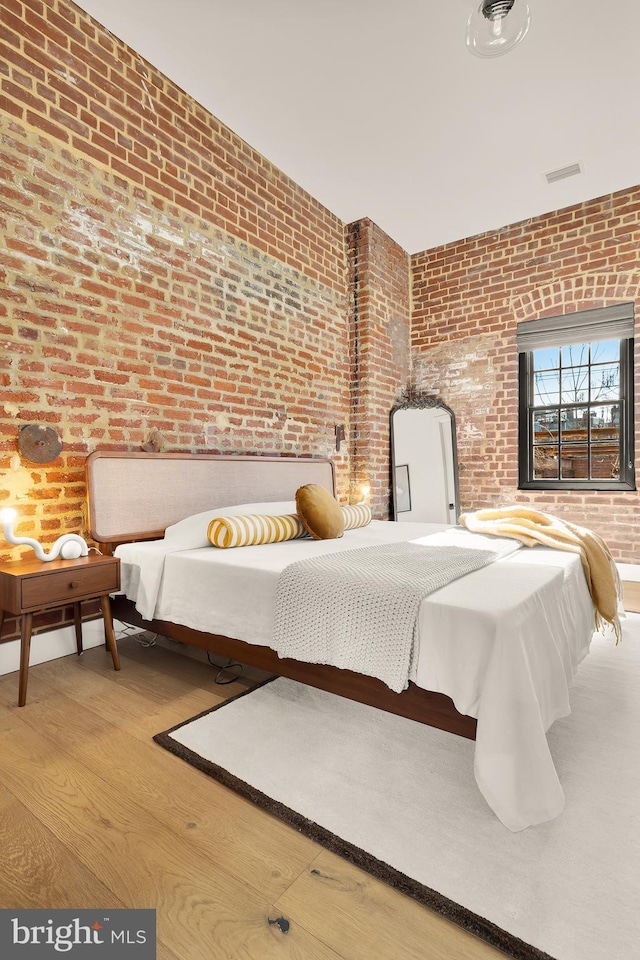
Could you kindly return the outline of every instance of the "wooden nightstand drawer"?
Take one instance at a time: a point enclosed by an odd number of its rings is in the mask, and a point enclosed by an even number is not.
[[[116,558],[92,553],[85,557],[74,560],[56,560],[49,562],[42,562],[31,558],[0,564],[0,606],[4,611],[19,614],[36,611],[46,607],[71,603],[118,591],[120,584],[120,565]]]
[[[81,568],[75,565],[67,570],[62,570],[22,579],[22,601],[21,606],[23,610],[33,609],[52,604],[73,601],[86,596],[96,596],[105,592],[112,592],[118,589],[118,566],[112,563],[103,565]]]

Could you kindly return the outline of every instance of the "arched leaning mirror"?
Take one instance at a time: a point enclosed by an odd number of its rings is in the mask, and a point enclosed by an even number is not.
[[[454,414],[449,407],[437,398],[419,396],[393,406],[390,416],[392,491],[392,516],[394,520],[456,524],[459,513],[458,479]]]

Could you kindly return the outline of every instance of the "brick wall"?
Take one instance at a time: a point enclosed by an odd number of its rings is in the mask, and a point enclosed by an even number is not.
[[[349,444],[335,454],[334,424],[350,422],[349,331],[344,224],[157,71],[72,4],[55,0],[2,0],[0,20],[0,501],[17,505],[22,519],[18,532],[50,543],[64,531],[84,532],[84,459],[94,448],[138,449],[154,435],[167,450],[331,455],[336,461],[340,497],[349,494]],[[15,448],[19,429],[27,423],[45,424],[57,431],[64,445],[61,455],[51,464],[38,465],[22,459]],[[16,558],[25,550],[0,544],[0,559]]]
[[[410,369],[410,285],[409,258],[405,251],[370,220],[366,219],[352,224],[347,229],[351,319],[352,451],[352,475],[354,485],[366,484],[371,486],[371,504],[374,516],[388,520],[390,501],[390,482],[389,417],[391,408],[408,381]]]
[[[518,491],[518,404],[516,324],[521,321],[634,300],[640,308],[640,188],[620,192],[506,228],[417,254],[412,259],[414,313],[412,335],[418,385],[446,401],[456,413],[462,510],[519,502],[535,503],[542,509],[591,528],[606,538],[618,562],[636,563],[640,554],[640,534],[637,522],[639,499],[637,492]],[[636,421],[640,423],[640,380],[636,369]]]

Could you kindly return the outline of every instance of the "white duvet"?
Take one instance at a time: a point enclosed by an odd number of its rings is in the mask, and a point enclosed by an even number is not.
[[[122,590],[146,619],[164,620],[258,644],[271,644],[276,584],[280,573],[289,563],[309,556],[401,540],[430,544],[447,543],[497,551],[497,561],[430,594],[421,603],[419,614],[419,648],[411,679],[423,688],[448,695],[461,713],[477,718],[474,770],[479,789],[501,822],[514,831],[554,818],[563,810],[564,797],[547,744],[546,731],[555,720],[570,713],[569,688],[579,663],[589,650],[595,616],[578,556],[544,547],[523,548],[515,541],[485,537],[438,525],[372,521],[368,526],[346,532],[341,540],[304,540],[226,550],[205,545],[208,513],[169,528],[163,541],[119,546],[115,554],[121,558]],[[270,512],[292,512],[290,504],[269,504]],[[249,512],[245,504],[235,512]]]

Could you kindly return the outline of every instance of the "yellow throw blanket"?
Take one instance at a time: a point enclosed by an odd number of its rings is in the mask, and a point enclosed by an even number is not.
[[[539,544],[579,554],[584,571],[587,584],[595,609],[595,627],[599,630],[604,620],[613,626],[617,645],[622,634],[619,617],[619,602],[621,598],[621,585],[618,571],[605,542],[594,532],[525,506],[513,506],[493,509],[483,509],[473,513],[466,513],[460,516],[459,523],[472,532],[516,539],[530,547]]]

